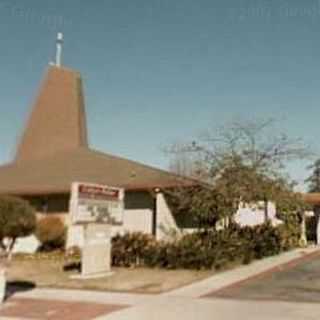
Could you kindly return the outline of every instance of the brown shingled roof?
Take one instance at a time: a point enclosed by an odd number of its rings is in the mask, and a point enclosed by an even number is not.
[[[145,189],[157,187],[166,187],[175,186],[178,184],[191,184],[191,179],[190,181],[161,170],[157,169],[132,161],[99,152],[86,148],[80,148],[66,152],[61,152],[47,158],[25,162],[19,162],[0,167],[0,193],[19,194],[25,195],[30,194],[55,193],[70,192],[71,183],[76,181],[85,182],[100,183],[115,186],[125,187],[127,189]]]
[[[308,204],[313,205],[320,205],[320,193],[307,193],[302,195],[303,198]]]
[[[83,92],[81,78],[79,73],[69,69],[51,66],[48,71],[42,85],[23,135],[17,150],[16,161],[25,161],[48,156],[60,151],[74,149],[78,147],[88,147]]]
[[[11,163],[0,167],[0,193],[22,195],[60,193],[70,192],[71,182],[91,182],[123,187],[130,190],[158,188],[195,184],[193,180],[179,177],[168,172],[118,157],[92,150],[88,147],[84,103],[80,74],[71,70],[51,66],[44,81],[17,151],[16,159]]]

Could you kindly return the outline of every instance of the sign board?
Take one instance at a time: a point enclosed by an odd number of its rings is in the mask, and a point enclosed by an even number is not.
[[[123,220],[124,202],[124,189],[89,183],[81,183],[77,182],[72,184],[72,189],[70,203],[70,211],[72,224],[103,222],[112,225],[121,225]]]

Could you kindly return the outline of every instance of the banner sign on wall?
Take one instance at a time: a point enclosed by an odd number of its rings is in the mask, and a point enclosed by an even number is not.
[[[124,207],[124,189],[102,185],[89,183],[82,183],[76,182],[72,184],[72,189],[70,203],[70,207],[71,219],[73,224],[82,223],[102,222],[114,225],[118,225],[122,224]]]

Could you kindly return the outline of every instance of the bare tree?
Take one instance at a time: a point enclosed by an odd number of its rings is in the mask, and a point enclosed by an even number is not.
[[[197,153],[186,150],[186,146],[182,144],[176,143],[168,149],[166,149],[166,152],[169,152],[170,156],[169,171],[170,171],[181,176],[194,178],[200,180],[206,180],[206,169],[202,168],[203,162]]]
[[[264,200],[265,216],[268,221],[268,201],[276,201],[279,194],[279,190],[290,184],[286,183],[289,179],[284,170],[288,161],[303,159],[311,154],[300,139],[293,139],[282,133],[276,133],[274,119],[259,121],[235,121],[215,131],[208,131],[198,139],[179,147],[173,145],[168,150],[172,155],[191,154],[190,158],[196,159],[196,166],[202,174],[197,176],[211,185],[211,192],[218,193],[227,199],[221,204],[228,204],[228,208],[219,208],[223,211],[231,209],[230,216],[234,214],[240,202],[253,203]],[[207,204],[210,196],[206,195],[207,207],[215,207],[214,202]],[[193,201],[193,203],[201,203],[201,199]]]

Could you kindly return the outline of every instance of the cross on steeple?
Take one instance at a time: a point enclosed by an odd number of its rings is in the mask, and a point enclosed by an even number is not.
[[[55,64],[58,68],[59,67],[61,66],[62,56],[62,50],[63,38],[63,34],[59,32],[57,35],[56,46],[56,59]]]

